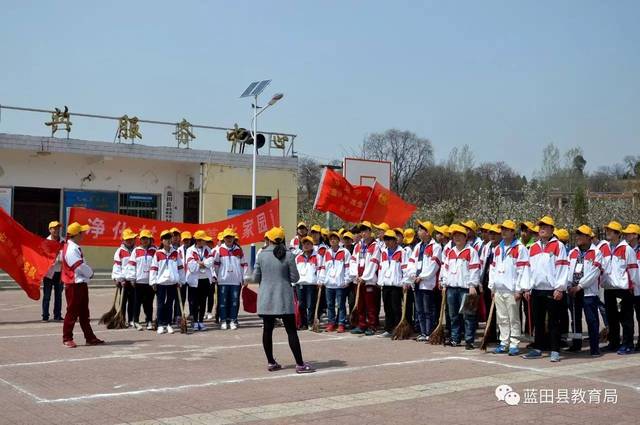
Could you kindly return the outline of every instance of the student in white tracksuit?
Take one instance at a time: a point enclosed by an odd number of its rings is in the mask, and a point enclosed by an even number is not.
[[[215,264],[219,295],[218,300],[220,308],[220,325],[223,330],[229,329],[233,330],[237,329],[238,323],[238,314],[240,302],[240,293],[241,287],[245,285],[244,278],[247,274],[248,268],[248,264],[245,259],[243,251],[235,242],[236,236],[233,229],[225,229],[222,236],[224,243],[217,249],[214,264]]]
[[[385,247],[381,254],[380,267],[380,271],[377,283],[382,289],[382,297],[385,314],[385,324],[384,331],[379,337],[391,337],[394,329],[400,323],[402,312],[403,293],[409,289],[410,285],[408,278],[407,268],[408,264],[407,252],[398,244],[397,236],[394,230],[387,230],[383,236]]]
[[[157,248],[151,244],[152,233],[145,229],[140,231],[140,245],[134,248],[129,258],[128,264],[125,268],[125,279],[135,285],[135,304],[133,316],[134,325],[137,330],[143,330],[139,320],[141,308],[144,310],[146,327],[147,330],[153,330],[153,306],[154,292],[149,282],[149,277],[152,260]]]
[[[530,276],[529,253],[526,247],[515,237],[516,223],[510,220],[505,220],[501,226],[502,241],[493,248],[492,262],[489,266],[489,278],[488,287],[491,291],[495,306],[496,320],[500,336],[500,343],[493,352],[497,354],[507,353],[512,356],[519,354],[519,347],[521,331],[520,308],[522,293],[529,285],[528,281]]]
[[[185,258],[186,278],[186,282],[189,287],[188,297],[189,299],[189,310],[193,320],[193,329],[197,331],[207,330],[204,322],[206,302],[212,280],[213,280],[212,269],[214,262],[214,258],[210,248],[205,244],[212,239],[203,230],[199,230],[194,233],[195,244],[187,249]]]
[[[134,317],[135,303],[135,294],[134,283],[126,279],[125,273],[125,269],[135,245],[137,234],[128,228],[123,230],[122,235],[122,244],[116,250],[114,254],[114,260],[111,277],[116,286],[121,287],[121,309],[126,312],[128,326],[135,327]]]
[[[314,319],[315,311],[315,307],[317,300],[317,292],[318,278],[321,267],[322,261],[315,251],[313,238],[307,236],[302,239],[302,252],[295,256],[295,263],[299,275],[299,279],[295,284],[296,291],[301,317],[301,322],[300,329],[310,329]]]
[[[332,332],[337,328],[338,333],[343,333],[347,324],[346,307],[346,299],[350,280],[349,269],[351,255],[347,249],[340,246],[340,235],[336,232],[332,232],[329,237],[330,244],[330,248],[326,250],[319,276],[318,282],[325,286],[328,321],[326,332]],[[336,321],[336,302],[338,306],[338,316]]]
[[[172,334],[175,330],[170,326],[173,304],[180,286],[184,284],[185,274],[182,260],[179,255],[178,251],[171,245],[172,232],[168,230],[161,231],[161,240],[162,246],[155,252],[150,269],[150,283],[156,291],[158,326],[157,334],[167,333]]]

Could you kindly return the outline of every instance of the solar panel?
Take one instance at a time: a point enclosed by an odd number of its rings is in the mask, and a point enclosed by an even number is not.
[[[252,92],[254,89],[260,82],[253,82],[247,87],[240,97],[241,98],[247,97],[252,95]]]
[[[271,80],[263,80],[255,87],[251,93],[252,96],[256,96],[258,95],[270,84]]]

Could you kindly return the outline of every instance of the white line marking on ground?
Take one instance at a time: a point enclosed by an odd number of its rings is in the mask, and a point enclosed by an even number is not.
[[[224,346],[214,346],[203,348],[199,348],[183,350],[162,351],[152,352],[139,352],[123,354],[121,349],[117,354],[108,354],[100,356],[64,359],[56,359],[41,361],[14,363],[0,364],[0,368],[11,368],[42,365],[61,363],[67,363],[118,358],[119,359],[128,358],[132,358],[136,359],[147,356],[159,356],[184,353],[205,351],[211,353],[222,350],[262,347],[261,343],[251,344]],[[345,337],[326,339],[318,339],[302,340],[301,343],[331,342],[349,338]],[[288,345],[288,341],[281,341],[279,342],[274,342],[274,345]]]

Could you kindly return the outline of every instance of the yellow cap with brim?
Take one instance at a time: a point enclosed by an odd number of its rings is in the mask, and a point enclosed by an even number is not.
[[[611,221],[605,226],[605,229],[609,229],[618,232],[622,232],[623,228],[621,224],[619,222],[615,221]]]
[[[181,240],[187,240],[192,239],[193,236],[192,236],[191,232],[187,231],[183,231],[181,234]]]
[[[61,227],[61,223],[58,221],[51,221],[48,226],[48,229],[56,228],[57,227]]]
[[[434,226],[434,228],[435,232],[439,233],[447,237],[450,237],[449,226],[445,225],[441,225],[443,226]]]
[[[517,227],[516,223],[512,220],[504,220],[500,227],[515,231]]]
[[[178,228],[174,227],[170,229],[170,232],[173,233],[178,233],[179,235],[180,231]]]
[[[298,223],[296,228],[306,228],[304,229],[308,228],[306,223],[303,221],[302,221]]]
[[[461,223],[462,226],[475,232],[477,231],[478,227],[477,223],[473,220],[468,220],[466,221]]]
[[[628,224],[626,228],[622,230],[622,233],[629,234],[636,234],[640,235],[640,226],[632,223],[633,224]]]
[[[198,230],[193,234],[193,238],[196,240],[212,241],[212,238],[209,236],[207,234],[204,230]]]
[[[67,234],[71,236],[75,236],[80,233],[83,232],[87,232],[90,228],[89,224],[81,225],[81,224],[77,222],[73,222],[67,226]]]
[[[312,225],[311,229],[310,230],[311,232],[315,232],[320,233],[322,232],[322,230],[321,226],[316,224],[317,225]]]
[[[274,242],[279,241],[277,240],[283,241],[285,237],[285,233],[283,229],[280,227],[273,227],[273,228],[269,230],[266,234],[266,236],[270,241]]]
[[[462,225],[456,224],[452,224],[448,229],[450,234],[452,235],[456,233],[461,233],[465,235],[467,234],[467,228],[463,227]]]
[[[139,234],[140,238],[146,238],[150,239],[154,236],[153,235],[151,231],[147,229],[142,229]]]
[[[390,239],[397,239],[397,236],[394,230],[388,229],[390,230],[386,230],[383,235],[383,240]]]
[[[343,240],[344,239],[349,239],[354,240],[354,236],[352,232],[348,231],[344,232],[342,235]]]
[[[374,224],[374,227],[379,230],[387,231],[391,228],[390,227],[387,223],[383,222],[382,223],[376,224]]]
[[[362,231],[362,228],[366,228],[370,230],[374,229],[373,228],[373,226],[371,222],[367,221],[364,221],[360,223],[359,227],[360,229],[358,230]]]
[[[169,239],[172,235],[172,231],[167,229],[162,231],[161,230],[160,237],[162,239],[166,239],[168,235]]]
[[[540,225],[548,225],[554,227],[555,227],[555,223],[554,219],[550,216],[543,216],[543,217],[539,219],[537,224]]]
[[[435,228],[432,222],[430,221],[423,221],[417,220],[418,225],[427,231],[430,235],[434,233],[433,232]]]
[[[592,237],[595,235],[591,227],[588,226],[583,224],[575,229],[575,233],[577,233]]]
[[[314,242],[313,238],[309,237],[310,236],[306,236],[301,239],[301,243],[310,242],[308,243],[314,244]]]
[[[561,228],[559,229],[558,229],[554,232],[554,236],[561,241],[564,242],[568,241],[570,237],[570,235],[567,229]]]
[[[135,239],[138,235],[131,230],[130,228],[127,228],[122,231],[122,240],[128,240]]]
[[[489,230],[488,231],[493,233],[500,234],[502,229],[501,230],[501,225],[497,224],[492,224]]]
[[[415,230],[411,228],[408,228],[404,230],[404,235],[403,233],[404,238],[403,242],[406,244],[411,244],[414,242],[415,238]]]

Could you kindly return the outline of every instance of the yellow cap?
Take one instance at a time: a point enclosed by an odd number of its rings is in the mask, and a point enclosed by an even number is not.
[[[328,228],[321,228],[321,234],[326,237],[328,237],[330,232]]]
[[[173,233],[180,233],[180,230],[178,228],[174,227],[170,229],[170,232]]]
[[[621,224],[619,222],[615,221],[610,221],[605,227],[604,225],[605,229],[608,229],[613,230],[618,232],[622,232],[623,228]]]
[[[306,222],[302,221],[298,223],[296,228],[307,228]]]
[[[71,236],[75,236],[80,233],[88,231],[90,228],[89,224],[82,225],[77,222],[73,222],[67,226],[67,234]]]
[[[204,230],[198,230],[193,234],[193,238],[196,240],[212,241],[212,238],[208,236]]]
[[[227,237],[231,237],[235,238],[236,236],[235,230],[231,228],[227,228],[223,230],[222,235],[221,235],[223,239]]]
[[[477,223],[473,220],[467,220],[466,222],[462,222],[461,225],[475,232],[477,231],[478,227]]]
[[[389,230],[390,230],[390,226],[387,223],[383,222],[382,223],[373,225],[375,229],[382,230],[385,232]]]
[[[218,241],[222,241],[223,239],[223,233],[225,232],[219,232],[217,235],[217,239]],[[266,234],[265,232],[265,236],[266,238]]]
[[[504,220],[502,224],[500,226],[501,228],[505,228],[510,230],[514,230],[515,231],[517,226],[515,222],[512,220]]]
[[[487,231],[494,233],[499,234],[501,233],[501,225],[497,224],[493,224],[489,227],[491,228]]]
[[[538,220],[538,225],[542,224],[551,226],[555,227],[555,223],[554,219],[550,216],[544,216]]]
[[[171,236],[172,235],[172,231],[167,229],[162,231],[161,230],[160,237],[162,239],[167,235]]]
[[[447,237],[450,237],[449,227],[447,225],[443,225],[441,226],[434,226],[434,230],[437,232],[442,234]]]
[[[430,235],[433,234],[434,228],[434,226],[432,222],[430,221],[423,221],[417,220],[418,225],[426,230]]]
[[[341,237],[342,235],[345,231],[345,229],[344,228],[340,228],[338,231],[338,233]]]
[[[482,224],[481,229],[486,231],[490,231],[492,227],[492,224],[487,222],[486,222]]]
[[[306,236],[301,239],[301,243],[307,242],[311,242],[309,243],[314,244],[313,238],[309,237],[311,236]]]
[[[313,224],[310,230],[312,232],[322,233],[322,229],[320,225],[315,224],[314,226]]]
[[[278,240],[283,241],[285,237],[285,233],[283,229],[280,227],[273,227],[273,228],[269,230],[266,234],[266,236],[270,241],[275,242]]]
[[[349,231],[347,231],[342,234],[342,238],[344,239],[348,238],[349,239],[354,240],[354,235]]]
[[[122,240],[126,240],[135,239],[138,235],[131,230],[130,228],[127,228],[123,230],[121,236],[122,236]]]
[[[48,226],[48,229],[55,228],[55,227],[59,227],[61,226],[60,222],[56,221],[51,221]]]
[[[636,224],[628,224],[626,228],[622,230],[623,233],[628,234],[636,234],[640,235],[640,226]]]
[[[588,225],[584,225],[584,224],[576,228],[575,233],[578,233],[592,237],[594,237],[594,233],[592,229]]]
[[[393,230],[389,229],[390,230],[386,230],[383,235],[383,239],[389,239],[387,238],[397,239],[397,235],[396,234]]]
[[[449,233],[452,235],[456,233],[461,233],[466,235],[467,233],[467,228],[463,227],[462,225],[456,224],[452,224],[448,229]]]
[[[535,225],[532,230],[532,232],[537,233],[539,233],[540,227],[539,225]]]
[[[151,239],[153,236],[151,231],[147,229],[142,229],[139,234],[140,238],[147,238]]]
[[[555,231],[554,232],[554,236],[561,241],[564,242],[568,241],[570,237],[570,235],[567,229],[560,228]]]
[[[401,228],[398,227],[393,229],[396,234],[404,235],[402,234],[404,234],[404,230]]]
[[[415,239],[415,233],[414,229],[410,228],[408,228],[404,230],[404,243],[407,244],[412,244]]]
[[[534,231],[535,227],[535,225],[533,222],[529,221],[523,221],[520,226],[524,226],[531,231]]]
[[[329,237],[335,236],[336,237],[339,239],[341,238],[341,236],[339,232],[337,231],[331,231],[329,235]]]
[[[181,240],[183,240],[192,239],[192,235],[191,232],[187,231],[183,231],[181,234]]]
[[[361,228],[362,231],[362,227],[368,228],[366,229],[372,230],[373,228],[373,226],[371,222],[367,221],[362,221],[364,222],[361,222],[359,227]]]

